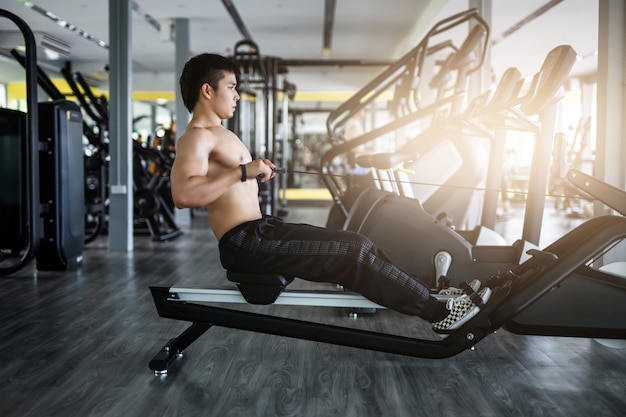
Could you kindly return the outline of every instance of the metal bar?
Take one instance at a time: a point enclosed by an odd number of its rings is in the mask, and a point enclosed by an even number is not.
[[[233,20],[237,28],[246,40],[252,40],[252,37],[241,17],[238,12],[232,0],[221,0]]]
[[[336,0],[325,0],[324,16],[323,37],[323,47],[322,52],[323,56],[330,56],[331,50],[332,38],[334,23],[334,19],[336,7]]]
[[[80,72],[76,72],[75,74],[76,81],[81,87],[85,96],[89,99],[89,101],[93,107],[97,110],[104,120],[108,121],[109,117],[108,112],[108,104],[103,104],[102,99],[96,98],[92,91],[91,87],[83,76]]]
[[[131,6],[133,11],[134,11],[144,18],[145,21],[156,30],[156,31],[161,32],[161,26],[160,22],[146,11],[143,9],[141,7],[136,1],[133,1]]]
[[[341,291],[283,291],[273,304],[280,305],[316,306],[327,307],[367,308],[386,309],[386,308],[367,299],[359,294]],[[190,302],[242,303],[243,304],[247,303],[239,290],[235,289],[200,289],[171,287],[169,299],[173,301]]]
[[[550,159],[553,142],[553,135],[556,118],[556,106],[552,105],[541,114],[541,127],[539,131],[535,133],[535,139],[534,148],[528,184],[528,194],[527,194],[522,235],[522,239],[536,245],[540,244],[541,231],[545,208],[545,204],[550,165]]]
[[[390,60],[377,60],[343,59],[283,59],[280,64],[289,67],[301,67],[309,66],[313,67],[320,66],[339,66],[337,67],[356,66],[360,67],[369,66],[391,66],[396,61]]]
[[[205,333],[212,325],[209,323],[194,323],[176,338],[169,341],[154,357],[149,364],[149,368],[159,374],[167,374],[169,364],[174,361],[177,357],[182,356],[183,351],[192,343]]]
[[[550,0],[550,1],[528,15],[503,32],[499,38],[492,41],[492,46],[498,43],[514,33],[549,10],[563,1],[564,0]]]
[[[626,192],[582,172],[577,170],[572,170],[568,172],[567,179],[577,187],[600,201],[604,204],[623,215],[626,216]]]
[[[69,67],[69,61],[67,65],[62,68],[61,72],[74,95],[79,102],[81,106],[90,118],[91,118],[99,125],[105,125],[108,129],[108,120],[104,120],[101,116],[101,114],[95,114],[94,109],[85,98],[86,95],[78,87],[78,85],[75,81]],[[96,111],[101,111],[96,108]]]
[[[52,82],[45,72],[37,64],[37,75],[39,84],[50,98],[54,100],[61,99],[65,99],[65,97]],[[26,69],[26,63],[25,58],[15,49],[11,49],[10,54]]]

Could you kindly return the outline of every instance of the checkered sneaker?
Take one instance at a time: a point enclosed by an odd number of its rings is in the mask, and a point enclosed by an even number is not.
[[[462,296],[448,299],[446,306],[451,312],[444,320],[431,324],[434,331],[442,333],[447,333],[450,331],[458,328],[475,316],[480,311],[480,306],[476,305],[469,296],[465,295]],[[485,287],[476,294],[482,299],[482,303],[486,303],[491,295],[491,288]]]
[[[448,296],[460,296],[464,295],[469,292],[462,288],[449,287],[439,291],[437,295]],[[479,290],[482,284],[480,280],[474,278],[467,286],[474,292]]]

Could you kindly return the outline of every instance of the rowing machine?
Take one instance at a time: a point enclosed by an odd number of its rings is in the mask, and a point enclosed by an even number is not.
[[[450,357],[472,348],[482,339],[501,327],[508,328],[508,324],[547,294],[558,293],[561,284],[597,255],[615,242],[626,238],[626,218],[618,216],[602,216],[589,220],[568,233],[542,251],[534,250],[529,251],[530,258],[509,271],[493,275],[485,281],[493,290],[490,300],[478,314],[458,329],[438,340],[426,340],[293,319],[202,304],[227,302],[273,304],[311,305],[316,300],[316,306],[351,306],[368,301],[357,295],[340,292],[300,292],[284,291],[290,280],[280,275],[226,274],[238,284],[240,294],[235,290],[195,290],[172,287],[150,287],[157,311],[161,317],[191,322],[190,326],[178,337],[169,341],[150,362],[149,368],[159,374],[167,373],[168,365],[212,326],[219,326],[404,355],[434,359]],[[619,319],[609,325],[578,326],[569,336],[603,338],[626,339],[626,323]],[[607,300],[594,300],[593,294],[588,294],[585,301],[595,308]]]
[[[200,304],[208,302],[219,303],[242,303],[288,305],[363,308],[384,308],[357,294],[341,291],[283,291],[285,279],[282,275],[240,274],[247,281],[261,281],[265,283],[252,290],[238,282],[239,290],[231,289],[188,289],[172,287],[150,287],[157,310],[161,317],[192,322],[191,326],[175,339],[171,339],[157,355],[150,361],[149,368],[159,375],[167,373],[168,366],[176,357],[180,357],[185,349],[212,326],[220,326],[354,347],[412,356],[438,358],[453,356],[470,347],[489,332],[485,319],[489,309],[482,310],[471,322],[483,324],[473,328],[464,336],[458,332],[440,341],[414,339],[406,337],[273,316]],[[230,272],[226,274],[231,280],[234,274]]]

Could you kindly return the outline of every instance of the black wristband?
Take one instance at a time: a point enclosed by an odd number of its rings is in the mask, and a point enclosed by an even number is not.
[[[242,164],[240,165],[241,169],[241,182],[246,182],[247,178],[247,176],[246,165]]]

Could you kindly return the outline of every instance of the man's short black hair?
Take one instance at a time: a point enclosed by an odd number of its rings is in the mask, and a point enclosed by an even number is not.
[[[208,83],[213,89],[217,91],[219,81],[225,76],[224,72],[232,72],[238,75],[239,73],[238,66],[231,60],[220,55],[214,54],[204,53],[193,57],[185,64],[179,81],[181,94],[184,104],[187,109],[191,113],[198,101],[200,88],[204,83]]]

